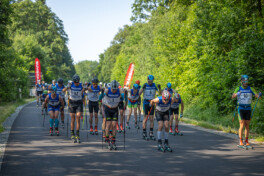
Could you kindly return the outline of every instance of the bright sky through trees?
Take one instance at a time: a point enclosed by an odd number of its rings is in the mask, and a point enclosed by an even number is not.
[[[75,63],[84,60],[99,60],[98,55],[106,50],[110,46],[110,42],[118,31],[118,29],[123,27],[123,25],[127,24],[131,24],[130,19],[132,12],[131,7],[134,1],[135,0],[99,0],[95,1],[89,0],[46,0],[46,3],[51,9],[63,22],[65,30],[68,35],[69,39],[68,46]]]

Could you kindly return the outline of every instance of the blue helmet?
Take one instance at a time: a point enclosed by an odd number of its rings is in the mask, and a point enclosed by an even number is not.
[[[154,76],[152,75],[148,75],[148,80],[152,80],[153,81],[154,80]]]
[[[244,83],[248,83],[248,79],[249,79],[248,75],[243,75],[242,74],[241,79]]]
[[[171,83],[167,83],[167,87],[170,88],[171,88]]]
[[[51,90],[56,93],[57,91],[57,87],[56,86],[52,86]]]
[[[133,88],[138,90],[139,86],[138,84],[134,84],[133,87]]]

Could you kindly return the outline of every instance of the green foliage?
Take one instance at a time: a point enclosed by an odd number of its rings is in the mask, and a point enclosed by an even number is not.
[[[81,82],[91,82],[94,77],[98,77],[97,74],[96,69],[98,65],[98,62],[96,61],[80,61],[82,62],[78,62],[75,66],[76,73],[80,76]],[[99,81],[101,81],[100,79]]]
[[[116,79],[122,84],[125,78],[127,68],[131,62],[135,62],[135,70],[133,82],[138,79],[143,83],[147,80],[147,75],[152,73],[155,77],[155,82],[161,84],[164,88],[167,82],[171,82],[174,88],[178,90],[187,105],[186,112],[191,118],[216,124],[220,124],[227,127],[237,127],[238,123],[232,124],[232,116],[236,102],[231,100],[231,96],[236,87],[239,86],[239,79],[242,74],[248,74],[250,77],[250,86],[254,87],[257,91],[263,90],[264,73],[262,68],[264,64],[264,55],[263,51],[264,47],[264,22],[261,11],[262,7],[261,0],[239,1],[230,0],[224,1],[208,0],[178,1],[135,0],[132,8],[133,12],[132,20],[134,24],[130,26],[126,26],[115,36],[120,36],[125,32],[125,36],[121,43],[114,43],[103,53],[103,57],[100,60],[98,70],[101,70],[103,75],[107,74],[107,80],[112,79]],[[264,133],[264,120],[261,116],[264,106],[260,101],[252,121],[252,128],[254,132],[260,133]],[[113,47],[118,44],[118,48]]]

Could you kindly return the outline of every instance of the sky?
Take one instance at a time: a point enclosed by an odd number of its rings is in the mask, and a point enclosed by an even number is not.
[[[69,39],[68,46],[73,59],[75,63],[85,60],[99,61],[99,55],[105,51],[109,47],[111,42],[118,31],[121,27],[122,29],[124,25],[131,25],[130,18],[132,15],[132,5],[135,0],[46,0],[47,6],[62,20],[64,25],[64,29],[67,34]]]

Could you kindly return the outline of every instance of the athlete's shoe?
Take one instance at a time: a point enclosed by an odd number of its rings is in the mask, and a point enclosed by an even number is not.
[[[242,146],[244,145],[243,140],[240,140],[240,141],[239,145]]]
[[[53,136],[53,128],[50,127],[50,131],[49,132],[50,136]]]
[[[92,125],[91,127],[90,125],[90,134],[94,134],[93,129]]]
[[[116,130],[119,131],[119,126],[117,122],[116,125]]]
[[[121,123],[120,125],[120,130],[123,131],[124,131],[123,125]]]
[[[248,140],[245,140],[245,142],[246,146],[250,146],[250,142],[249,144]]]
[[[98,135],[98,130],[96,125],[94,130],[96,135]]]

